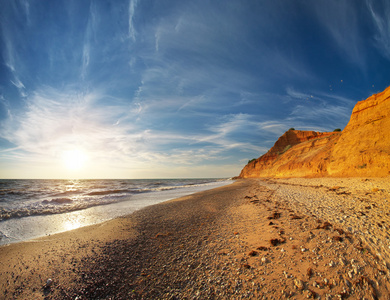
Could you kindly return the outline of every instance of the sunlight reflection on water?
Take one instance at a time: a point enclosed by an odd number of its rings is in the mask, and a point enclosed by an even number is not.
[[[53,234],[76,229],[86,226],[101,223],[108,220],[133,213],[135,211],[144,207],[187,195],[196,192],[232,183],[231,181],[216,182],[206,186],[196,186],[180,189],[163,191],[134,195],[126,201],[100,206],[96,206],[81,210],[61,214],[32,216],[21,218],[8,219],[0,222],[0,245],[3,245],[15,242],[28,240]]]
[[[88,225],[88,224],[83,223],[82,220],[85,220],[84,211],[79,211],[79,212],[69,215],[67,219],[63,221],[63,230],[60,231],[67,231],[72,230]]]

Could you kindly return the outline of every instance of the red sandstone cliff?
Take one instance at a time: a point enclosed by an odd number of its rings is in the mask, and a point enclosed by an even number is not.
[[[243,178],[256,177],[312,177],[327,176],[350,177],[364,176],[379,177],[390,175],[390,86],[384,92],[374,95],[363,101],[358,102],[353,110],[350,121],[342,132],[330,132],[322,133],[311,131],[304,131],[290,130],[283,134],[267,153],[246,165],[241,172],[239,177]]]

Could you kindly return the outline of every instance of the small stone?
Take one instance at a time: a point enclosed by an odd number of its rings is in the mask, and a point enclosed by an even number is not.
[[[334,267],[335,266],[335,262],[333,261],[332,260],[329,264],[330,267]]]
[[[352,270],[351,270],[348,272],[348,276],[352,279],[354,275],[354,271]]]
[[[344,282],[348,287],[351,287],[351,282],[349,280],[345,279]]]
[[[255,256],[259,253],[258,252],[253,250],[249,252],[248,255],[251,256]]]
[[[355,274],[359,274],[360,268],[360,266],[356,265],[354,265],[353,268]]]
[[[261,260],[262,263],[269,263],[270,262],[268,258],[266,257],[262,257]]]
[[[342,265],[345,266],[347,265],[347,261],[340,257],[339,260]]]
[[[313,275],[313,271],[312,268],[308,268],[307,271],[307,275],[309,278]]]
[[[298,279],[294,279],[294,284],[296,287],[297,288],[300,290],[303,290],[304,286],[304,282],[302,280]]]
[[[306,298],[309,299],[314,298],[316,297],[316,293],[310,290],[308,290],[304,293],[306,294]]]
[[[49,278],[47,281],[45,286],[43,287],[46,289],[51,288],[49,287],[53,284],[53,280]]]

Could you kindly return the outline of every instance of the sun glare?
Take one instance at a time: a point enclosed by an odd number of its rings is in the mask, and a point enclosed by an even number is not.
[[[71,171],[75,171],[79,170],[83,168],[88,158],[85,152],[79,149],[71,149],[73,150],[68,150],[63,153],[62,159],[63,163],[67,169]]]

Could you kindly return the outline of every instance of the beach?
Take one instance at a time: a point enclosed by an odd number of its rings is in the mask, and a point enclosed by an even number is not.
[[[102,223],[33,240],[0,247],[0,299],[284,299],[389,299],[390,292],[389,223],[388,203],[390,196],[389,178],[314,178],[310,179],[255,179],[239,180],[232,184],[143,208],[130,215]]]

